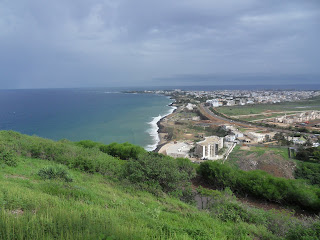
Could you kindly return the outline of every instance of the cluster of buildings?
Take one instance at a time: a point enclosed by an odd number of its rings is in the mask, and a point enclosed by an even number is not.
[[[224,137],[212,136],[206,137],[201,141],[195,143],[191,141],[187,142],[176,142],[166,149],[166,154],[175,158],[180,157],[188,158],[192,155],[198,159],[207,160],[211,160],[226,159],[234,147],[238,144],[260,144],[273,141],[274,137],[277,132],[260,132],[250,131],[241,132],[233,126],[227,125],[221,125],[224,129],[229,131],[229,134]],[[286,139],[296,145],[301,145],[306,143],[306,139],[303,137],[293,137],[287,136]],[[318,145],[312,145],[317,147]]]
[[[227,153],[232,151],[229,150],[234,147],[236,143],[236,135],[227,135],[226,137],[222,137],[214,136],[205,137],[204,140],[194,143],[192,141],[186,142],[177,142],[171,143],[169,147],[166,149],[165,154],[176,158],[181,157],[186,158],[190,157],[190,150],[194,148],[192,156],[193,154],[197,158],[204,160],[215,160],[223,158]]]
[[[207,100],[206,103],[207,105],[215,107],[224,106],[245,105],[249,104],[266,103],[274,103],[288,101],[295,101],[309,98],[314,97],[320,95],[320,92],[316,91],[218,91],[212,92],[201,93],[212,99]],[[192,93],[198,95],[200,93]]]
[[[308,122],[313,120],[320,119],[320,111],[304,111],[306,112],[301,112],[296,114],[290,115],[286,115],[279,117],[274,118],[273,121],[275,123],[291,124],[296,123]]]
[[[206,105],[209,106],[215,107],[226,106],[243,105],[249,104],[253,104],[255,103],[252,99],[240,98],[236,98],[234,99],[231,97],[227,98],[212,99],[206,100]]]
[[[176,158],[180,157],[187,158],[190,156],[190,151],[193,147],[194,149],[193,155],[200,159],[205,160],[215,160],[223,158],[228,151],[236,144],[234,138],[233,141],[228,141],[231,139],[215,136],[206,137],[203,141],[198,142],[194,145],[193,143],[189,142],[176,142],[170,145],[166,150],[166,154]]]
[[[249,132],[243,133],[241,132],[233,126],[227,125],[220,126],[230,133],[224,137],[213,136],[205,137],[204,140],[200,141],[196,143],[190,142],[176,142],[166,149],[166,154],[173,157],[189,157],[191,148],[195,148],[194,149],[193,155],[199,159],[208,160],[215,160],[225,158],[232,150],[235,145],[239,143],[261,143],[269,140],[273,137],[275,133],[263,133]]]
[[[286,91],[268,90],[264,91],[252,90],[227,90],[205,91],[185,91],[177,89],[175,90],[168,90],[146,91],[143,93],[152,93],[170,96],[179,100],[178,104],[184,104],[185,112],[190,113],[196,108],[198,103],[205,102],[207,106],[215,107],[254,104],[273,103],[297,101],[320,96],[320,91]],[[223,125],[222,127],[231,133],[224,137],[212,136],[206,137],[201,141],[195,143],[191,141],[189,142],[176,142],[169,144],[170,146],[165,150],[167,155],[174,157],[190,157],[191,154],[198,159],[209,160],[226,159],[228,155],[232,150],[236,144],[241,143],[259,144],[267,142],[271,142],[277,132],[270,132],[267,130],[259,131],[255,128],[251,128],[241,132],[233,126]],[[295,111],[288,115],[265,119],[263,121],[270,121],[274,123],[292,124],[293,123],[305,123],[313,120],[320,119],[320,111],[307,111],[299,112]],[[306,140],[302,138],[291,137],[287,136],[287,140],[295,144],[305,144]],[[200,121],[200,116],[189,115],[183,116],[182,120],[187,120]],[[203,133],[202,136],[195,136],[203,138]],[[204,123],[196,123],[199,124],[206,124]]]
[[[231,134],[224,137],[220,137],[214,136],[207,137],[202,141],[196,143],[195,150],[195,154],[198,158],[206,160],[211,160],[222,159],[236,144],[241,143],[254,143],[258,144],[269,140],[271,137],[270,135],[274,136],[274,134],[267,133],[263,133],[249,132],[245,134],[241,133],[240,134],[237,130]]]
[[[320,91],[308,91],[268,90],[226,90],[204,91],[186,91],[178,89],[173,90],[146,90],[140,92],[147,93],[160,94],[162,95],[173,96],[176,94],[180,96],[185,96],[189,98],[197,99],[206,100],[207,105],[210,105],[214,107],[224,106],[245,105],[249,104],[266,103],[273,103],[289,101],[296,101],[310,98],[315,97],[320,95]]]

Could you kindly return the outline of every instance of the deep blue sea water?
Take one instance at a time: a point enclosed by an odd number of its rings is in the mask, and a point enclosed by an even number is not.
[[[143,90],[147,88],[135,88],[130,89],[56,89],[20,90],[0,90],[0,130],[14,130],[23,133],[58,140],[65,138],[74,141],[88,139],[101,142],[107,144],[113,142],[130,142],[144,147],[149,150],[155,149],[158,141],[157,127],[156,123],[160,118],[173,111],[172,107],[167,106],[173,101],[164,96],[145,94],[125,94],[118,91],[123,90]],[[242,89],[250,90],[277,89],[313,90],[320,89],[320,84],[315,84],[311,85],[244,85],[234,86],[230,85],[220,86],[197,86],[151,87],[148,89],[169,89],[178,88],[186,90],[199,90]]]
[[[144,147],[149,150],[155,149],[158,139],[156,122],[163,116],[172,111],[172,107],[167,106],[173,101],[164,96],[145,94],[127,94],[108,89],[40,89],[38,90],[0,90],[0,130],[14,130],[26,134],[39,136],[55,140],[59,140],[64,138],[74,141],[89,139],[107,144],[113,142],[130,142]]]

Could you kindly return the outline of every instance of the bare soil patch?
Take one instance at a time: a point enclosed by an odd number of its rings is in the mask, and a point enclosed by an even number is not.
[[[251,147],[247,146],[244,145],[239,148],[242,150],[250,150],[250,148]]]
[[[238,159],[236,162],[240,169],[245,171],[256,170],[262,170],[267,172],[271,174],[276,177],[282,177],[290,179],[294,179],[293,175],[296,165],[294,162],[283,158],[282,156],[271,151],[267,151],[263,154],[259,156],[259,153],[251,153],[248,155],[244,152],[238,152]]]

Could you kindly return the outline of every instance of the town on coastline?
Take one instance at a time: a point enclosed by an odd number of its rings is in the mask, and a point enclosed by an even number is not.
[[[248,150],[250,147],[283,148],[290,154],[295,154],[300,147],[304,146],[319,147],[320,121],[320,91],[280,91],[270,90],[266,91],[240,90],[196,91],[177,90],[155,90],[133,91],[148,94],[159,94],[168,96],[175,101],[171,104],[177,108],[173,113],[161,119],[158,123],[160,143],[155,151],[174,157],[184,157],[189,158],[194,162],[201,162],[207,160],[219,160],[226,161],[234,149]]]

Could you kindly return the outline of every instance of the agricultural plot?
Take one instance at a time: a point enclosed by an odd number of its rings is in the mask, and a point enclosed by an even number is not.
[[[294,102],[287,102],[272,104],[258,104],[254,105],[236,106],[226,106],[217,108],[216,110],[224,114],[229,116],[250,115],[257,114],[268,113],[286,112],[291,111],[292,113],[301,111],[316,110],[320,110],[320,97],[317,97],[312,99]]]
[[[283,177],[287,178],[294,179],[294,175],[293,175],[296,164],[293,160],[289,159],[288,153],[288,149],[286,148],[265,147],[241,146],[237,145],[229,156],[227,163],[236,168],[247,171],[252,170],[262,170],[267,172],[277,177]]]

